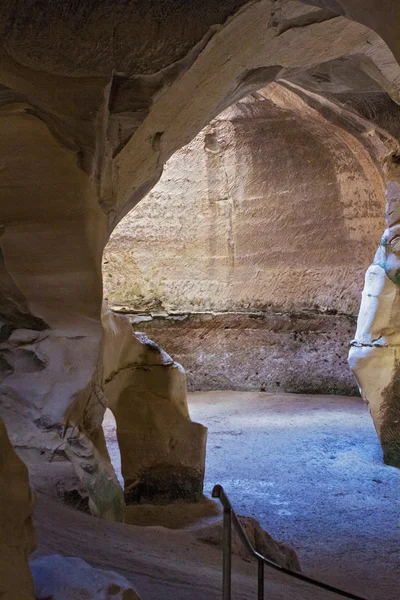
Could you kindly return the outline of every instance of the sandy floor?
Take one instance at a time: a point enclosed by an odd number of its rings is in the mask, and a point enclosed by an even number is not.
[[[222,483],[239,513],[256,517],[274,537],[290,543],[296,548],[304,571],[374,600],[398,600],[400,556],[400,472],[383,464],[379,445],[367,410],[361,400],[354,398],[281,394],[226,392],[191,393],[189,399],[192,418],[209,426],[209,435],[205,492],[209,494],[214,483]],[[117,462],[118,454],[113,437],[112,422],[108,418],[106,430],[113,459]],[[311,591],[309,598],[329,598],[334,596]],[[307,596],[291,588],[294,594],[286,597],[303,599]],[[244,586],[242,598],[253,597],[252,591],[247,597],[246,584],[241,580]],[[204,595],[190,597],[212,598],[210,590]],[[249,568],[241,560],[238,570]],[[218,570],[213,576],[218,583]],[[140,531],[155,531],[136,527]]]

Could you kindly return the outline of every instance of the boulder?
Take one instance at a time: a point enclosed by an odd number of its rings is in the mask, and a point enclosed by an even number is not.
[[[128,581],[116,572],[94,568],[83,560],[76,557],[65,557],[58,555],[38,557],[30,563],[34,581],[36,600],[140,600],[139,596]]]

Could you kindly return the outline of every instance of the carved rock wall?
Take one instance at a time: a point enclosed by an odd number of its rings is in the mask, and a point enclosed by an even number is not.
[[[145,317],[131,315],[132,325],[135,330],[145,331],[148,336],[158,341],[179,363],[184,364],[190,391],[210,389],[277,391],[282,390],[297,393],[322,393],[351,395],[358,394],[357,386],[347,366],[348,340],[354,336],[356,317],[351,316],[306,312],[292,313],[210,313]]]
[[[323,103],[312,110],[291,86],[274,84],[238,103],[213,120],[193,141],[171,158],[158,185],[116,228],[105,251],[103,266],[105,293],[109,302],[124,309],[161,314],[154,318],[135,318],[134,328],[148,332],[187,368],[190,389],[259,389],[310,392],[356,393],[356,385],[347,365],[348,344],[353,335],[365,271],[374,253],[384,221],[384,184],[379,166],[359,140],[325,113]],[[167,316],[172,312],[185,313],[185,318]]]

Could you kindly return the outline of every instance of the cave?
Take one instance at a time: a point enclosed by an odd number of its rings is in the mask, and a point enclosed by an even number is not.
[[[0,227],[0,594],[5,600],[146,599],[190,598],[203,600],[222,597],[222,512],[211,496],[212,484],[224,485],[254,546],[280,569],[289,569],[289,575],[265,574],[266,595],[284,599],[333,597],[329,584],[345,597],[396,600],[399,533],[396,527],[400,468],[399,321],[400,71],[399,4],[394,0],[208,0],[204,4],[189,0],[41,2],[7,0],[0,9],[0,179],[2,192]],[[233,537],[233,592],[244,598],[255,597],[256,566]],[[306,574],[327,584],[305,587]]]

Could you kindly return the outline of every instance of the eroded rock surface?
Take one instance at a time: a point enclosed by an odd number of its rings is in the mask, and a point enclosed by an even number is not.
[[[31,561],[31,566],[34,582],[36,600],[140,600],[139,596],[128,581],[118,573],[92,567],[82,559],[75,557],[66,557],[57,555],[42,556]]]
[[[297,571],[301,571],[300,563],[294,549],[290,546],[276,541],[264,530],[256,519],[249,517],[239,516],[238,518],[250,542],[255,550],[267,558],[279,565]],[[201,541],[208,543],[222,546],[223,532],[223,523],[222,520],[217,523],[211,524],[200,530],[195,531],[196,538]],[[250,557],[243,545],[237,533],[233,529],[232,534],[232,553],[246,558]]]
[[[105,311],[102,322],[106,333],[105,370],[105,392],[109,398],[109,407],[114,414],[117,427],[117,437],[121,454],[121,464],[125,485],[125,497],[128,502],[165,502],[177,500],[197,501],[202,495],[205,462],[206,428],[190,420],[187,403],[185,372],[179,364],[173,361],[169,355],[143,334],[134,334],[127,318]]]
[[[400,468],[400,308],[400,197],[400,182],[398,165],[396,161],[389,165],[387,191],[386,227],[372,265],[367,270],[356,334],[349,355],[349,364],[358,382],[362,394],[369,406],[382,447],[386,463]]]

